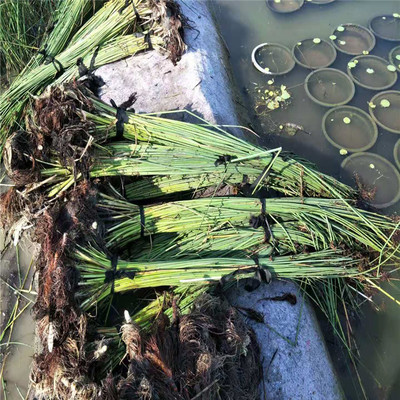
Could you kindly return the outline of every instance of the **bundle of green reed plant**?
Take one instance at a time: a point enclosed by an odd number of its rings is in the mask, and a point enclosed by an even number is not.
[[[117,118],[115,109],[98,100],[86,89],[79,85],[65,85],[53,88],[42,96],[37,102],[48,97],[50,106],[54,97],[60,110],[71,101],[75,102],[74,118],[78,118],[87,134],[92,138],[92,164],[89,169],[90,177],[108,177],[124,175],[141,178],[126,187],[127,198],[133,201],[143,199],[144,193],[147,199],[164,195],[188,191],[193,192],[212,186],[230,185],[239,192],[244,185],[252,194],[261,188],[269,188],[290,196],[307,196],[351,198],[355,196],[355,191],[331,177],[320,173],[308,163],[282,153],[280,148],[269,150],[251,144],[234,136],[223,130],[206,122],[197,124],[161,118],[151,115],[139,115],[128,112],[129,122],[124,124],[124,137],[126,141],[115,142]],[[68,167],[59,159],[57,151],[52,152],[49,144],[50,157],[32,155],[40,166],[43,179],[48,183],[48,196],[54,196],[65,190],[83,177],[75,172],[73,166]],[[32,136],[45,130],[54,131],[60,136],[68,134],[68,126],[59,128],[43,126],[42,115],[48,114],[54,121],[54,110],[51,106],[38,108],[34,103],[31,112],[30,122],[27,128]],[[105,57],[110,52],[104,51]]]
[[[344,254],[337,250],[324,250],[313,253],[286,256],[270,257],[259,257],[257,261],[251,258],[242,258],[224,257],[214,258],[208,257],[192,259],[188,258],[169,261],[129,261],[119,260],[114,267],[106,254],[92,247],[78,248],[74,255],[77,261],[76,267],[80,273],[79,291],[77,295],[81,302],[82,309],[86,310],[103,301],[112,293],[118,293],[141,288],[151,288],[169,286],[181,286],[197,284],[207,285],[220,281],[224,276],[233,275],[232,279],[238,279],[252,276],[258,267],[268,272],[274,277],[297,279],[307,276],[308,279],[320,279],[330,277],[358,277],[360,273],[357,267],[361,260]]]
[[[6,73],[9,80],[11,74],[16,74],[25,68],[30,59],[37,51],[50,26],[54,23],[58,8],[63,3],[59,0],[2,0],[0,3],[0,57],[2,58],[1,73]],[[63,27],[68,26],[67,22]],[[89,8],[91,6],[89,1]]]
[[[382,260],[388,257],[399,259],[398,246],[391,238],[398,226],[389,217],[359,209],[347,202],[343,202],[333,199],[284,197],[260,199],[237,197],[220,197],[178,201],[143,207],[103,194],[99,200],[99,209],[107,213],[107,233],[106,240],[108,246],[122,248],[132,243],[140,237],[163,233],[186,234],[192,232],[210,232],[215,234],[215,229],[230,228],[248,228],[250,219],[261,214],[267,216],[270,225],[277,233],[277,237],[284,238],[286,243],[305,245],[317,250],[343,245],[352,250],[369,251],[376,252],[382,256]],[[290,229],[285,229],[285,224],[290,224]],[[294,230],[299,232],[293,236]]]
[[[54,45],[49,37],[45,51],[48,62],[26,70],[15,80],[11,86],[0,98],[0,148],[3,148],[4,142],[20,116],[29,98],[29,94],[34,95],[40,94],[47,85],[53,82],[56,75],[60,75],[57,81],[62,82],[78,75],[77,59],[81,57],[86,60],[94,54],[100,46],[99,53],[103,47],[108,51],[103,50],[103,56],[98,58],[104,63],[115,61],[133,54],[143,49],[144,36],[139,47],[131,44],[128,36],[126,41],[118,41],[119,37],[125,35],[133,29],[139,30],[146,34],[146,29],[158,32],[163,36],[154,42],[156,48],[162,42],[164,47],[168,47],[166,42],[171,38],[162,30],[153,29],[159,24],[163,24],[167,21],[160,21],[158,15],[153,19],[151,4],[144,0],[134,0],[128,6],[124,0],[109,0],[75,33],[64,50],[62,45],[69,37],[70,29],[62,29],[63,20],[59,20],[54,29],[63,39],[55,39],[58,45]],[[87,6],[81,4],[83,0],[69,0],[72,10],[79,9],[79,14],[67,12],[70,23],[66,24],[67,28],[75,27]],[[96,67],[101,65],[101,61],[95,61]],[[129,47],[122,47],[124,43],[129,43]],[[136,21],[139,15],[141,21]],[[85,0],[85,4],[90,3]]]

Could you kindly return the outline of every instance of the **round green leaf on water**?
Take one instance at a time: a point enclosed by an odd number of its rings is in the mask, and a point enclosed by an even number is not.
[[[337,29],[337,31],[342,32],[346,29],[342,26],[339,26]]]
[[[380,103],[381,107],[386,108],[390,107],[390,103],[389,100],[385,99],[382,99]]]
[[[345,117],[344,116],[343,121],[345,124],[350,124],[351,123],[351,119],[349,117]]]
[[[391,64],[387,66],[387,69],[392,72],[396,72],[396,67],[393,65]]]
[[[321,39],[319,38],[314,38],[313,41],[313,43],[317,44],[321,43]]]

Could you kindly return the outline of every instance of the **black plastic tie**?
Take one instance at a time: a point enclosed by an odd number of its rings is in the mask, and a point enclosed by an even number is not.
[[[39,49],[38,54],[42,55],[44,59],[44,64],[47,65],[51,63],[52,63],[58,74],[60,74],[64,73],[65,69],[61,63],[60,61],[59,61],[53,56],[47,53],[46,46],[45,46],[40,50]]]
[[[222,155],[217,158],[217,159],[214,163],[215,167],[217,167],[221,165],[225,165],[230,162],[237,157],[229,155]]]
[[[143,238],[145,233],[145,214],[143,205],[139,205],[140,217],[140,221],[141,231],[140,235],[142,239]]]
[[[147,32],[144,39],[148,46],[148,50],[152,50],[154,49],[151,41],[151,32]]]
[[[128,122],[129,122],[129,118],[126,112],[126,109],[132,106],[135,102],[137,98],[136,97],[136,93],[133,93],[126,102],[123,103],[119,106],[117,106],[114,100],[110,98],[110,102],[112,106],[116,109],[116,117],[117,121],[116,126],[116,140],[119,140],[123,138],[124,132],[124,124]],[[135,112],[134,108],[130,111]]]
[[[126,277],[130,279],[134,279],[135,277],[135,272],[130,270],[122,269],[117,270],[118,264],[118,255],[114,253],[111,257],[110,261],[111,265],[111,269],[105,272],[105,276],[104,283],[109,284],[107,283],[112,283],[111,288],[111,294],[115,293],[114,292],[115,279],[121,279]]]

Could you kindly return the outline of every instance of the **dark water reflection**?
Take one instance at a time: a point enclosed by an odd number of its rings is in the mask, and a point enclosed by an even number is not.
[[[233,0],[214,0],[215,11],[222,35],[227,46],[236,82],[245,100],[245,104],[252,116],[252,122],[263,134],[264,144],[269,147],[283,146],[285,150],[291,151],[316,163],[321,170],[344,180],[340,167],[343,158],[338,149],[331,145],[322,134],[321,121],[328,108],[320,106],[312,102],[305,93],[303,83],[310,71],[297,65],[291,72],[286,75],[275,78],[275,86],[286,85],[292,93],[291,104],[285,109],[275,110],[260,118],[254,111],[254,83],[265,86],[270,77],[262,74],[252,66],[250,56],[254,46],[264,42],[277,42],[291,49],[299,41],[310,38],[328,39],[338,25],[352,23],[368,26],[369,19],[377,15],[400,13],[400,1],[344,0],[325,5],[306,4],[300,11],[290,14],[277,14],[267,8],[265,1]],[[368,304],[363,307],[363,317],[353,326],[360,348],[361,361],[368,368],[359,368],[369,399],[400,399],[400,319],[399,306],[383,297],[378,297],[377,302],[383,311],[375,312]],[[348,399],[360,399],[364,396],[354,381],[355,375],[351,367],[344,362],[335,345],[331,345],[331,352],[339,372]],[[374,146],[367,151],[379,154],[394,164],[393,147],[400,136],[379,128],[378,138]],[[368,103],[376,92],[356,86],[356,94],[350,104],[368,112]],[[289,122],[303,126],[309,134],[299,133],[292,137],[267,133],[276,131],[279,125]],[[376,46],[370,53],[387,59],[389,51],[399,43],[385,41],[377,38]],[[354,57],[338,52],[337,60],[330,66],[346,72],[347,63]],[[400,299],[400,286],[396,287],[393,281],[389,289],[394,296]],[[400,211],[400,204],[398,203],[384,211],[391,214]],[[367,369],[371,372],[384,388],[379,391]],[[391,89],[400,91],[400,78]]]

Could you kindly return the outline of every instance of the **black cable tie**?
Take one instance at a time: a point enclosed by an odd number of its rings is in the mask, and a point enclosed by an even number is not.
[[[250,224],[252,228],[257,229],[261,227],[263,228],[264,232],[264,242],[266,243],[270,242],[271,237],[273,240],[273,235],[268,218],[266,211],[265,199],[261,198],[260,200],[261,204],[261,213],[257,216],[251,216],[249,223]]]
[[[125,4],[119,9],[119,14],[123,14],[122,13],[129,5],[130,0],[125,0]],[[133,1],[132,2],[133,4]]]
[[[110,270],[105,271],[105,275],[104,282],[105,284],[112,283],[110,293],[113,294],[114,292],[115,281],[116,279],[120,279],[126,277],[130,279],[134,279],[135,277],[135,272],[133,271],[128,270],[124,269],[117,270],[118,264],[118,256],[117,254],[113,254],[110,259],[111,266]]]
[[[138,23],[142,21],[142,20],[139,13],[138,12],[137,8],[135,7],[134,0],[125,0],[125,4],[120,8],[119,13],[122,14],[122,13],[129,5],[129,3],[131,3],[133,8],[134,13],[136,18],[136,20]]]
[[[217,158],[217,159],[214,163],[215,167],[218,167],[220,165],[225,165],[229,162],[230,162],[237,157],[229,155],[228,155],[222,155]]]
[[[152,50],[154,49],[151,41],[151,32],[147,32],[144,39],[148,46],[148,50]]]
[[[128,122],[129,122],[129,118],[126,112],[126,109],[132,106],[136,101],[137,100],[136,93],[132,93],[134,94],[131,94],[128,100],[123,103],[119,106],[117,106],[114,100],[110,98],[110,102],[112,106],[116,109],[116,116],[117,120],[116,127],[116,140],[119,140],[123,138],[124,130],[124,124]],[[135,112],[134,108],[130,111]]]
[[[93,73],[95,68],[95,60],[98,54],[100,47],[101,46],[97,46],[92,56],[90,63],[89,69],[89,73]]]
[[[58,74],[62,74],[65,70],[65,69],[61,63],[61,62],[51,55],[47,53],[47,49],[46,51],[47,46],[45,45],[42,49],[38,51],[38,54],[42,55],[44,60],[44,64],[47,65],[51,63],[52,63]]]
[[[143,205],[139,205],[140,217],[140,222],[141,230],[140,234],[141,238],[143,238],[145,233],[145,214]]]

